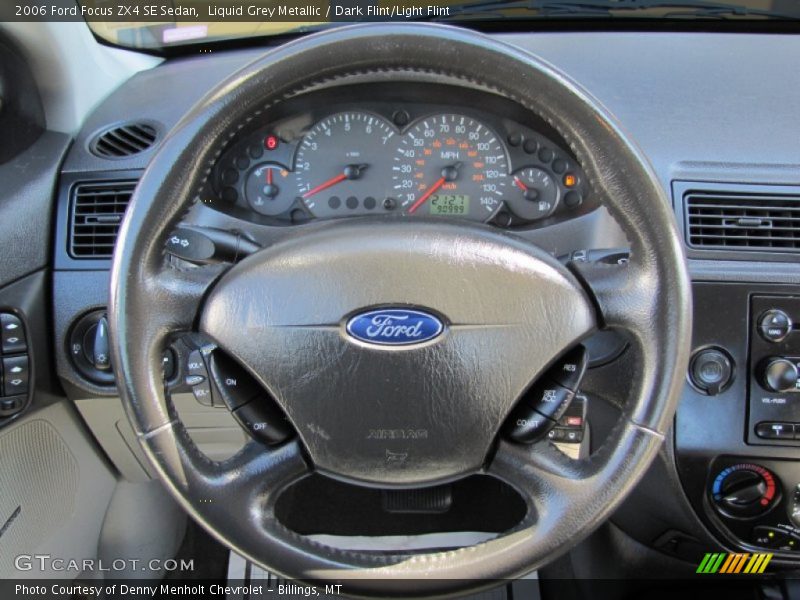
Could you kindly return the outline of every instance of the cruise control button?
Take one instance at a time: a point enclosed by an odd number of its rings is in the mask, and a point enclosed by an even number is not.
[[[29,363],[27,355],[17,357],[3,358],[4,385],[3,390],[5,396],[20,395],[28,394],[29,380]]]
[[[27,346],[24,329],[21,320],[15,315],[8,313],[2,313],[0,316],[0,337],[3,354],[10,354],[24,352],[27,350]]]
[[[217,351],[211,354],[209,358],[209,369],[215,385],[228,409],[233,410],[247,403],[254,398],[263,395],[263,388],[233,359],[221,352]]]
[[[574,397],[574,392],[564,387],[544,379],[543,381],[536,383],[532,389],[526,395],[526,400],[529,406],[550,419],[557,422],[567,409]]]
[[[792,423],[776,422],[760,422],[755,427],[755,432],[758,437],[765,439],[794,439],[794,426]]]
[[[584,346],[579,345],[564,356],[548,371],[548,375],[553,381],[570,390],[576,391],[585,372],[588,361],[588,356]]]
[[[551,420],[524,404],[513,413],[506,426],[506,435],[514,441],[522,443],[531,443],[541,438],[554,424]]]
[[[291,436],[292,430],[282,413],[275,407],[270,399],[262,397],[254,400],[232,411],[234,416],[253,438],[269,445],[279,444]]]

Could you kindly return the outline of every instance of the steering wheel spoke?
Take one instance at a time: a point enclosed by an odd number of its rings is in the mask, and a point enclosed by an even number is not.
[[[489,466],[488,473],[501,479],[518,489],[537,513],[546,508],[566,501],[593,472],[587,461],[573,459],[560,451],[547,441],[542,441],[530,445],[501,440]]]
[[[186,509],[202,514],[201,521],[220,526],[233,514],[239,515],[235,524],[241,537],[252,539],[265,535],[264,521],[275,521],[275,501],[285,489],[311,472],[297,440],[269,449],[254,441],[249,441],[237,454],[222,462],[211,461],[196,447],[179,421],[173,422],[140,437],[147,452],[157,457],[159,463],[182,475],[171,483],[182,496],[200,500]],[[231,528],[230,523],[225,523],[224,528]]]
[[[167,266],[154,277],[148,281],[150,297],[160,297],[160,314],[162,321],[161,325],[166,331],[175,332],[191,330],[198,318],[203,301],[210,289],[218,278],[225,272],[229,265],[219,264],[213,264],[187,270],[181,270]]]
[[[654,307],[652,291],[658,287],[653,280],[650,271],[637,262],[632,261],[621,265],[574,262],[570,264],[571,269],[583,284],[596,305],[603,326],[618,328],[631,332],[641,331],[651,319]]]
[[[529,509],[524,525],[546,538],[549,529],[557,526],[560,520],[587,511],[601,497],[610,514],[613,504],[618,501],[616,491],[623,482],[620,466],[631,466],[633,457],[657,451],[658,444],[652,444],[653,440],[663,440],[662,434],[641,426],[626,417],[620,420],[604,442],[590,456],[580,459],[572,459],[546,440],[530,445],[518,444],[501,440],[486,472],[516,488],[527,502]],[[637,478],[644,474],[645,469],[639,464]]]

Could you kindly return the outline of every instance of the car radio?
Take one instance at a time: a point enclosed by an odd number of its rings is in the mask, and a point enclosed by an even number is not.
[[[800,445],[800,331],[797,326],[800,321],[800,297],[786,296],[753,296],[751,300],[749,407],[747,439],[749,444]]]

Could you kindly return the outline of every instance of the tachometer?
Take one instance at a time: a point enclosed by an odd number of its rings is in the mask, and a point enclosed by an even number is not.
[[[312,127],[305,136],[299,146],[295,161],[296,190],[315,217],[332,217],[393,211],[397,203],[391,197],[390,166],[396,135],[394,127],[382,117],[364,112],[345,112],[329,116]]]
[[[455,216],[480,221],[488,220],[501,206],[508,182],[509,164],[506,149],[498,137],[489,127],[470,117],[456,114],[443,114],[426,118],[411,127],[403,136],[392,166],[394,193],[407,214],[422,215]]]

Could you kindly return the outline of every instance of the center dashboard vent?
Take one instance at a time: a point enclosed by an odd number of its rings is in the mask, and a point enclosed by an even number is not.
[[[690,247],[713,250],[789,252],[800,250],[800,194],[768,194],[689,190],[684,195],[684,204],[687,242]]]
[[[69,252],[72,257],[78,259],[107,259],[112,257],[120,226],[125,212],[137,182],[133,180],[120,181],[90,182],[77,184],[72,188],[69,225]]]
[[[158,135],[156,128],[146,123],[133,122],[108,129],[96,136],[89,146],[92,153],[101,158],[117,159],[124,158],[138,154],[152,147],[156,140]]]

